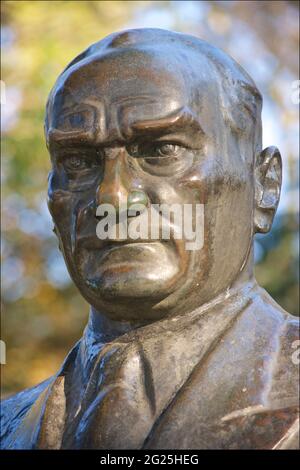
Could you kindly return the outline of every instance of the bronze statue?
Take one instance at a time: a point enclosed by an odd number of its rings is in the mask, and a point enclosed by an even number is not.
[[[2,403],[2,448],[181,449],[283,449],[298,447],[298,362],[293,360],[298,330],[296,318],[284,311],[255,281],[253,271],[253,238],[256,232],[265,233],[270,230],[279,200],[281,184],[281,155],[276,147],[261,148],[261,118],[262,98],[253,81],[237,63],[222,51],[195,37],[158,29],[136,29],[113,34],[94,44],[73,60],[59,77],[49,97],[45,125],[45,132],[52,164],[49,180],[49,207],[61,249],[72,279],[91,307],[89,321],[83,336],[68,355],[57,374],[36,387],[22,392]],[[111,204],[118,212],[120,205],[140,204],[146,214],[152,204],[200,204],[204,207],[203,245],[201,249],[187,250],[184,238],[156,239],[100,239],[95,233],[101,217],[96,210],[100,204]],[[134,221],[142,216],[143,210],[127,216]]]

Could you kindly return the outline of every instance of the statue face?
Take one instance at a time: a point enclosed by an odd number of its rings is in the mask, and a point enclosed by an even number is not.
[[[217,85],[206,72],[204,63],[197,77],[187,74],[177,57],[167,59],[160,51],[150,50],[123,50],[91,58],[74,66],[59,79],[48,134],[49,146],[53,167],[49,180],[49,205],[66,263],[73,279],[85,299],[94,307],[114,319],[147,322],[174,313],[194,309],[209,300],[232,284],[242,269],[251,248],[253,220],[253,174],[250,163],[253,159],[253,142],[232,129],[221,112],[222,100]],[[121,241],[99,239],[96,234],[97,223],[96,208],[100,203],[108,203],[117,207],[128,199],[145,204],[147,211],[151,204],[204,204],[204,244],[200,250],[186,250],[186,240],[172,237],[168,240],[128,239]]]

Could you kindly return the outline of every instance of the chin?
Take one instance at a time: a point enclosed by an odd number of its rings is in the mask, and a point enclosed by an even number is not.
[[[171,241],[165,242],[157,241],[155,242],[143,242],[126,244],[107,244],[104,248],[92,245],[78,250],[73,257],[65,258],[74,282],[87,302],[96,309],[112,319],[123,321],[150,321],[164,317],[165,313],[156,311],[155,307],[162,301],[166,299],[184,283],[185,273],[185,264],[175,243]]]
[[[168,312],[168,308],[158,311],[155,307],[162,301],[179,288],[183,281],[184,277],[179,275],[178,270],[169,269],[157,270],[155,274],[152,270],[145,270],[145,267],[131,265],[130,268],[128,267],[121,274],[119,268],[113,266],[105,270],[100,276],[92,277],[82,280],[78,286],[82,295],[87,301],[91,305],[97,310],[114,320],[121,321],[130,321],[145,322],[158,320],[164,317]],[[167,271],[170,276],[165,276]]]
[[[117,263],[107,261],[96,268],[94,272],[89,271],[89,276],[85,276],[85,283],[88,288],[93,290],[94,293],[105,299],[127,298],[132,299],[136,298],[141,299],[146,299],[159,300],[172,292],[176,286],[176,281],[180,274],[178,262],[174,262],[174,260],[165,259],[163,264],[159,258],[153,257],[142,261],[135,258]]]
[[[126,271],[121,272],[112,268],[107,270],[99,277],[86,279],[85,284],[87,289],[93,291],[93,296],[97,296],[102,299],[112,300],[123,299],[140,299],[158,301],[170,294],[176,287],[176,276],[157,276],[152,272],[151,274],[140,269],[131,268],[130,272]]]
[[[180,275],[180,259],[173,245],[159,242],[154,243],[135,243],[118,245],[102,250],[85,250],[79,253],[77,265],[80,276],[87,288],[100,297],[113,299],[117,297],[122,298],[152,298],[159,299],[171,292],[174,284]]]

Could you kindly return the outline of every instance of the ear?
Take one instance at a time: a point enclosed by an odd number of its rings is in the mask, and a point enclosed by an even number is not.
[[[255,207],[254,216],[255,232],[262,233],[267,233],[271,228],[274,216],[279,202],[282,179],[282,162],[280,153],[277,148],[272,146],[265,149],[259,154],[256,160],[255,171]]]

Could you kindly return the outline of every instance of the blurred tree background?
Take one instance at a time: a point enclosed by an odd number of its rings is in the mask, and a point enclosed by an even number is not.
[[[55,372],[68,351],[81,334],[87,319],[88,307],[71,282],[56,242],[46,204],[46,185],[49,163],[43,135],[44,110],[47,96],[56,78],[69,61],[89,45],[116,30],[134,27],[157,27],[186,32],[200,37],[222,48],[235,58],[253,77],[264,97],[264,146],[277,145],[282,153],[284,165],[284,181],[281,201],[272,232],[266,236],[257,236],[255,247],[257,278],[282,307],[294,314],[298,314],[298,159],[298,136],[299,110],[295,96],[298,76],[299,3],[286,1],[122,1],[3,1],[1,37],[2,57],[2,79],[5,84],[5,101],[2,105],[2,245],[2,320],[1,339],[5,341],[7,349],[7,364],[2,367],[2,394],[6,395],[36,384]]]

